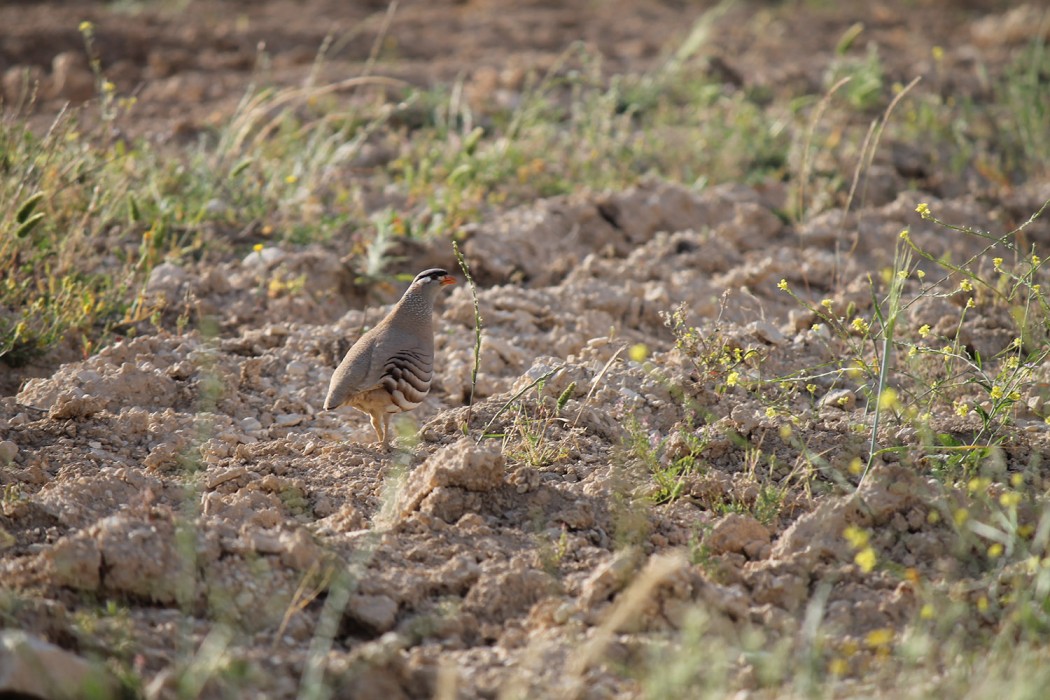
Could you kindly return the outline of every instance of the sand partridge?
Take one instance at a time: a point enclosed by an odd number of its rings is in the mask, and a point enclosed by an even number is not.
[[[455,279],[442,269],[434,268],[419,273],[396,305],[384,319],[360,338],[348,351],[332,376],[324,406],[326,410],[348,405],[370,416],[371,424],[384,451],[389,447],[389,420],[395,414],[411,410],[419,406],[429,391],[433,374],[434,354],[433,307],[440,287],[455,284]]]

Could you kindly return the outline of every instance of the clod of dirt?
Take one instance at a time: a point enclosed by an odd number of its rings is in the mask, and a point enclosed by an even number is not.
[[[770,533],[768,529],[752,516],[736,513],[730,513],[715,521],[709,534],[703,540],[715,554],[732,553],[745,554],[751,559],[758,559],[769,552]]]
[[[411,473],[398,501],[398,512],[404,517],[417,510],[435,515],[448,522],[453,522],[465,513],[472,503],[478,503],[478,495],[472,498],[471,494],[481,494],[496,489],[503,483],[504,469],[504,458],[500,452],[478,448],[467,438],[456,443],[443,448],[430,457],[425,463]]]
[[[15,630],[0,631],[0,694],[5,697],[62,698],[89,697],[117,697],[119,684],[103,667],[92,664],[79,656],[31,635]]]

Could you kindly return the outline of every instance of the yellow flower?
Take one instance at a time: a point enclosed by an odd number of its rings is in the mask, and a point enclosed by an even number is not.
[[[990,558],[997,558],[1002,555],[1004,549],[1002,543],[994,543],[988,547],[987,553]]]
[[[1041,264],[1041,258],[1037,255],[1032,254],[1031,258],[1031,262],[1033,266],[1037,266]]]
[[[854,457],[851,461],[847,467],[848,470],[851,475],[856,476],[860,474],[863,470],[863,463],[859,457]]]
[[[938,63],[942,61],[944,57],[944,48],[938,45],[932,46],[931,52],[933,59]]]
[[[1025,475],[1020,473],[1016,473],[1010,476],[1010,482],[1013,487],[1020,487],[1024,483],[1025,479]]]
[[[935,610],[932,604],[926,603],[921,607],[919,615],[921,619],[926,620],[930,620],[934,618],[935,614]]]
[[[872,631],[867,634],[865,641],[869,647],[874,648],[884,647],[889,645],[893,642],[894,636],[894,631],[890,628],[881,628]]]
[[[988,599],[985,595],[981,595],[976,602],[976,606],[978,611],[983,613],[987,611],[989,607],[989,603]]]
[[[739,373],[736,371],[732,371],[727,375],[726,380],[726,386],[733,387],[737,385],[739,380]]]
[[[910,231],[907,227],[900,232],[899,237],[904,240],[908,240],[910,235]]]
[[[1007,491],[999,495],[999,501],[1002,506],[1007,508],[1016,507],[1022,500],[1021,494],[1015,491]]]
[[[765,412],[766,417],[771,419],[777,417],[777,413],[776,409],[772,407],[768,407]]]
[[[818,388],[817,385],[813,384],[814,383],[810,383],[806,385],[806,388],[807,392],[811,394],[815,394]]]
[[[868,333],[870,329],[869,325],[863,318],[857,317],[851,323],[852,328],[857,331],[861,333]]]
[[[789,287],[787,282],[786,279],[782,279],[778,282],[777,286],[780,290],[785,291],[787,291]]]
[[[630,359],[636,362],[643,362],[649,357],[649,348],[643,343],[638,343],[631,346],[628,353]]]
[[[843,676],[849,671],[849,664],[844,658],[836,657],[829,662],[828,667],[828,674],[835,676]]]
[[[877,557],[874,551],[871,547],[866,547],[857,553],[854,558],[855,562],[865,574],[873,570],[877,562]]]
[[[115,84],[108,80],[105,80],[102,84],[102,90],[107,93],[111,93],[115,92],[116,88]]]
[[[920,214],[923,219],[930,219],[931,215],[929,207],[927,203],[923,202],[917,206],[915,211]]]
[[[879,405],[882,410],[891,410],[898,405],[898,394],[896,390],[888,386],[879,396]]]
[[[898,279],[902,279],[902,280],[907,278],[908,274],[906,270],[898,270],[897,275]]]
[[[870,537],[869,532],[864,529],[851,525],[846,527],[843,533],[844,537],[849,541],[851,548],[856,549],[862,549],[868,544]]]
[[[954,511],[953,515],[953,519],[956,525],[960,526],[966,522],[969,518],[969,511],[965,508],[959,508]]]
[[[931,330],[929,324],[923,324],[918,330],[920,337],[925,338],[928,336]]]
[[[293,184],[297,183],[299,178],[296,175],[292,174],[285,177],[285,182],[288,184]]]
[[[833,301],[829,298],[826,298],[821,301],[821,306],[830,311],[833,305]]]
[[[1004,261],[1002,257],[993,258],[993,265],[996,271],[1001,271],[1001,267]]]
[[[926,274],[924,270],[920,269],[918,269],[916,273],[918,278],[921,280],[925,278]]]
[[[965,292],[972,292],[973,288],[971,281],[968,279],[963,279],[959,285],[959,289]]]
[[[971,309],[969,308],[974,308],[976,305],[973,298],[971,297],[972,298],[968,298],[966,304],[966,308]]]
[[[92,22],[85,20],[80,22],[78,29],[81,33],[89,33],[93,31],[94,26]]]
[[[261,243],[256,243],[253,247],[253,251],[257,252],[256,253],[260,252],[264,249],[264,245]]]
[[[990,398],[997,400],[1003,398],[1003,389],[999,386],[993,386],[990,392]]]

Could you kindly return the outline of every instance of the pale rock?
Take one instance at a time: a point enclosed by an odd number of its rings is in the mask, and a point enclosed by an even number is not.
[[[262,429],[263,426],[257,418],[249,416],[241,420],[239,423],[240,428],[246,432],[251,433]]]
[[[0,465],[8,464],[14,461],[18,455],[19,451],[17,444],[9,440],[0,441]]]
[[[34,93],[38,91],[45,78],[45,72],[41,67],[34,65],[15,65],[4,71],[0,88],[0,95],[9,106],[15,106],[29,99]]]
[[[371,636],[379,635],[392,630],[397,620],[398,606],[397,602],[385,595],[373,595],[355,594],[350,597],[347,606],[347,615],[352,624],[363,628],[365,632]]]
[[[275,247],[266,247],[258,251],[253,251],[246,256],[242,262],[242,266],[249,269],[258,270],[272,269],[274,267],[287,257],[287,254],[279,248]]]
[[[636,547],[628,547],[614,554],[612,558],[597,567],[583,583],[580,598],[581,607],[587,610],[608,599],[625,587],[641,568],[643,557],[642,551]]]
[[[856,395],[854,391],[847,389],[839,389],[827,392],[820,400],[819,405],[823,408],[832,408],[847,411],[853,410],[856,405]]]
[[[121,697],[120,684],[103,666],[91,663],[77,655],[20,630],[7,629],[0,632],[0,695],[7,697],[29,697],[57,700],[68,698]]]
[[[80,590],[97,591],[101,584],[100,570],[102,565],[102,555],[95,540],[81,534],[61,538],[45,553],[45,561],[54,582],[58,585]]]
[[[89,68],[85,57],[81,51],[65,51],[55,56],[52,61],[52,72],[49,93],[50,97],[79,102],[87,101],[95,95],[96,89],[95,77]]]
[[[705,544],[716,554],[729,553],[757,553],[770,542],[770,533],[768,529],[754,518],[750,516],[738,513],[730,513],[717,520],[704,540]]]
[[[292,427],[298,425],[302,422],[304,417],[301,414],[295,413],[289,414],[282,414],[275,416],[274,425],[279,428]]]
[[[750,323],[746,328],[749,333],[766,343],[772,345],[780,345],[785,343],[787,339],[776,326],[767,321],[761,320]]]
[[[181,296],[185,287],[189,281],[189,274],[181,267],[170,262],[164,262],[154,267],[150,273],[145,290],[151,294],[163,294],[169,302],[174,302]]]

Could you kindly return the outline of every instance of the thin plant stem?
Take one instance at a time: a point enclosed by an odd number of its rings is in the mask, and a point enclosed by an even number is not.
[[[471,290],[474,308],[475,333],[474,354],[474,362],[471,375],[471,389],[466,420],[468,430],[471,419],[476,387],[480,364],[480,356],[482,345],[482,329],[483,323],[480,311],[480,306],[476,286],[468,265],[457,243],[452,241],[454,254]]]

